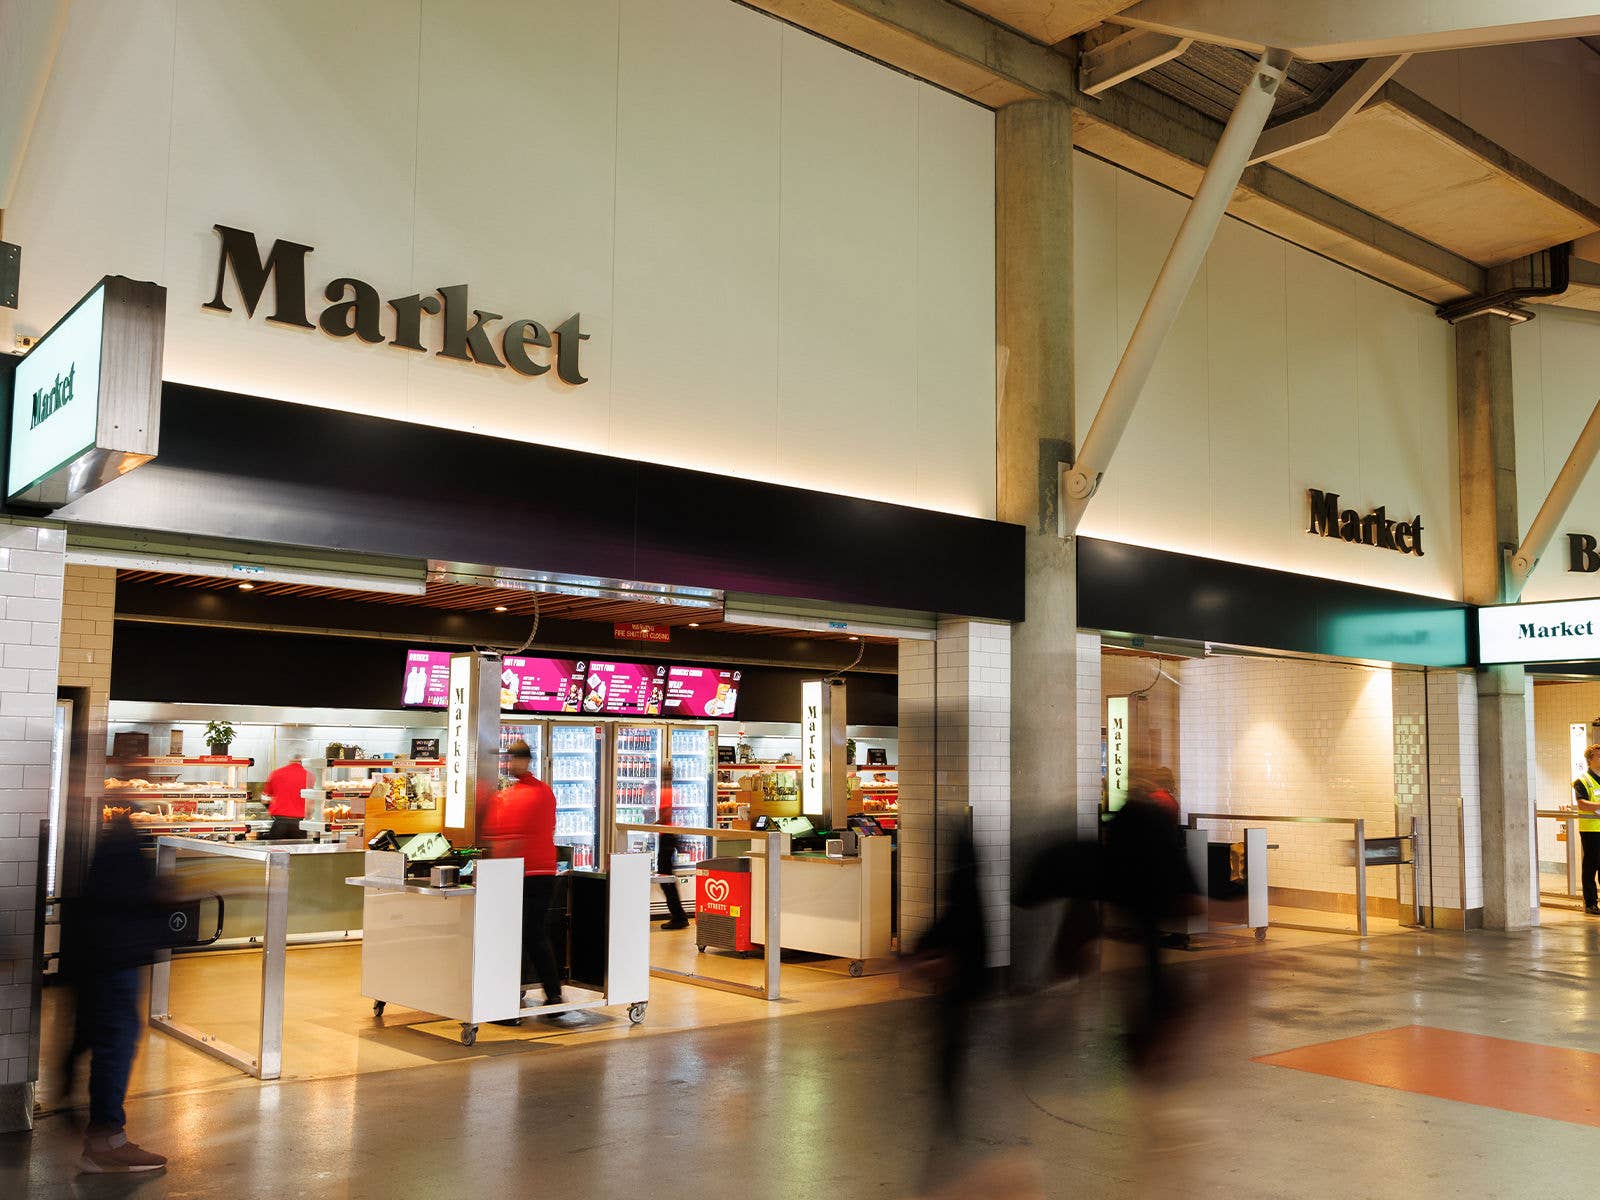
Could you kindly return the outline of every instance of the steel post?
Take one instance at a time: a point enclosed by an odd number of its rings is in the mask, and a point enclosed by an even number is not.
[[[1357,877],[1356,884],[1357,888],[1356,901],[1359,934],[1364,937],[1368,931],[1366,856],[1366,842],[1364,824],[1364,819],[1357,819],[1355,823],[1355,844]]]
[[[765,890],[766,922],[764,954],[766,998],[771,1002],[780,999],[781,951],[781,915],[780,888],[782,833],[770,830],[766,835],[766,886]]]

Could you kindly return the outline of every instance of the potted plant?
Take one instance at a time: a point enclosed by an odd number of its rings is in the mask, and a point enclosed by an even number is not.
[[[223,757],[228,755],[231,744],[236,736],[236,731],[231,725],[224,722],[212,721],[207,724],[204,733],[204,737],[213,756]]]

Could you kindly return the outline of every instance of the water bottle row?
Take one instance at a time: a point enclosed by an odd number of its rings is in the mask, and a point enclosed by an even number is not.
[[[585,812],[564,812],[557,810],[555,834],[593,835],[594,830],[592,814]]]

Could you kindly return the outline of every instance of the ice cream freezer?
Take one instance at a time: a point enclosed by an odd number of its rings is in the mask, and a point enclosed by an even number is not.
[[[649,997],[649,905],[653,861],[644,854],[612,854],[604,871],[570,871],[562,874],[568,917],[569,943],[554,947],[565,974],[562,1004],[523,1004],[523,989],[539,985],[521,979],[523,865],[520,859],[489,859],[476,862],[470,885],[435,887],[407,881],[402,853],[368,851],[362,876],[345,879],[363,894],[362,991],[380,1017],[389,1003],[461,1022],[461,1044],[473,1046],[480,1023],[584,1009],[625,1006],[633,1024],[643,1021]]]

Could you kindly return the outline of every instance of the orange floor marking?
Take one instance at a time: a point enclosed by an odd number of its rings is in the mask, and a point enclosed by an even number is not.
[[[1600,1127],[1600,1054],[1420,1026],[1416,1024],[1258,1057],[1253,1061],[1358,1082],[1560,1121]]]

